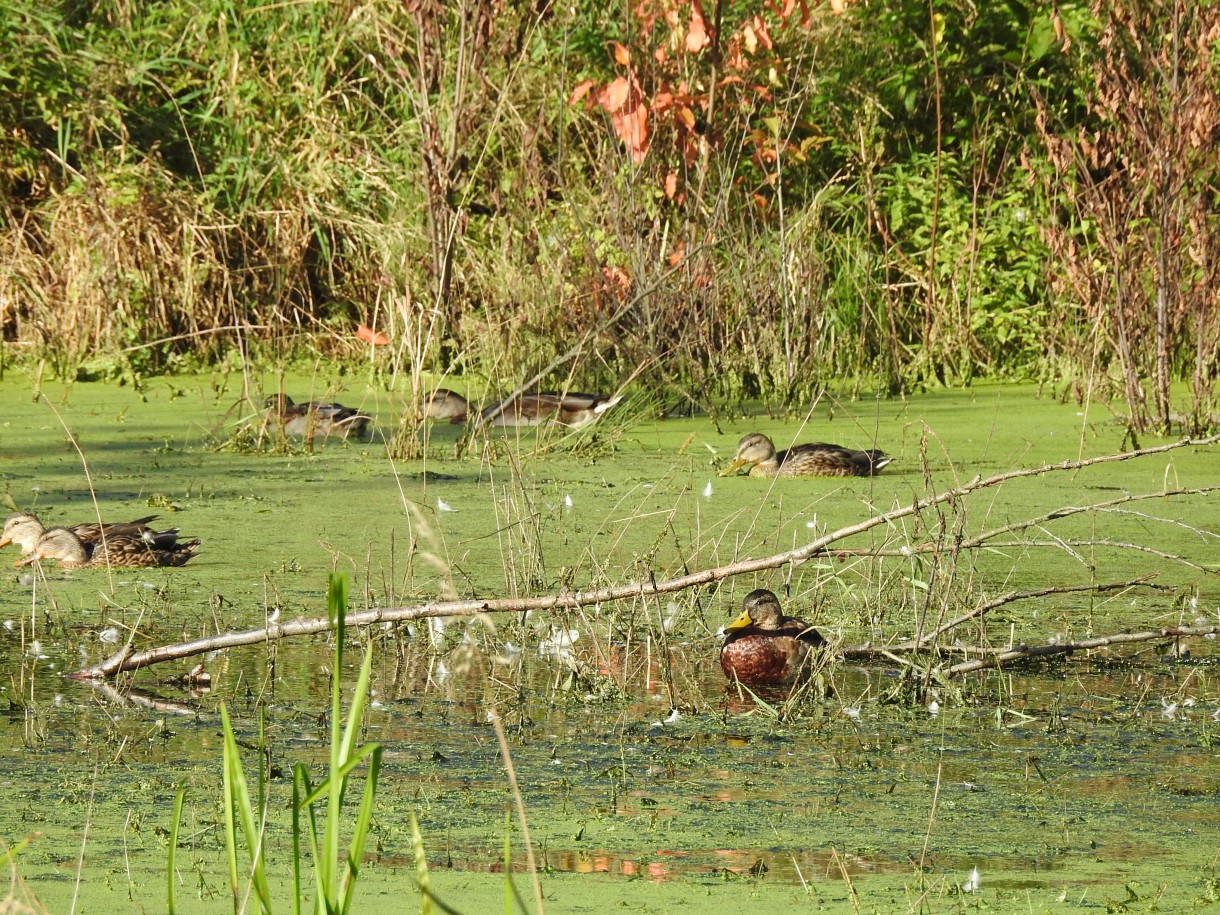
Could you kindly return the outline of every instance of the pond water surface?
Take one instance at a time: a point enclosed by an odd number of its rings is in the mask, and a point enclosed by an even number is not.
[[[718,911],[952,911],[984,905],[1002,911],[1181,910],[1220,898],[1220,680],[1214,639],[1149,643],[918,687],[891,661],[831,664],[816,696],[751,698],[727,689],[717,661],[718,631],[752,588],[767,587],[839,645],[888,644],[910,636],[922,619],[949,619],[1002,592],[1117,582],[1153,573],[1159,590],[1076,591],[1010,603],[944,641],[946,649],[1042,642],[1169,626],[1220,624],[1215,493],[1115,502],[1126,495],[1220,485],[1216,448],[1193,448],[1008,483],[841,543],[849,552],[684,593],[568,611],[377,628],[372,698],[364,737],[386,748],[373,834],[360,880],[360,912],[418,908],[409,814],[418,816],[438,897],[463,912],[504,911],[504,830],[510,830],[516,886],[532,907],[531,879],[504,762],[488,715],[504,721],[548,911],[673,910],[706,904]],[[180,911],[231,910],[223,864],[219,704],[226,701],[242,738],[252,745],[265,708],[273,776],[326,759],[331,646],[321,637],[207,656],[211,689],[195,692],[170,681],[200,659],[147,668],[114,684],[77,683],[65,674],[110,655],[129,637],[145,647],[324,612],[328,573],[347,573],[353,610],[433,599],[544,594],[669,576],[776,552],[975,477],[1121,450],[1125,431],[1101,408],[1059,403],[1028,387],[985,387],[908,399],[821,404],[803,429],[799,417],[657,419],[625,412],[571,439],[547,432],[463,447],[458,427],[433,428],[423,460],[391,459],[382,441],[218,447],[254,410],[240,401],[239,375],[149,380],[141,391],[105,384],[44,385],[10,371],[0,383],[0,486],[12,504],[57,524],[93,519],[92,491],[107,520],[152,514],[204,545],[184,569],[5,571],[0,590],[4,842],[36,837],[17,857],[15,896],[34,896],[51,911],[164,911],[167,830],[176,786],[189,785],[177,875]],[[743,433],[882,448],[897,458],[878,478],[769,480],[717,477]],[[288,878],[290,780],[272,777],[268,859],[282,886]],[[1060,507],[1115,504],[1020,529],[948,558],[911,549],[1048,515]],[[349,380],[322,393],[372,412],[393,437],[400,399]],[[368,634],[351,633],[349,685]],[[300,376],[286,390],[304,400],[312,383]]]

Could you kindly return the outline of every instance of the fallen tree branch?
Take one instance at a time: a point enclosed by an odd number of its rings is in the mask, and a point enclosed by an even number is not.
[[[965,623],[982,616],[990,611],[1016,601],[1070,593],[1119,591],[1139,586],[1170,590],[1150,583],[1156,572],[1136,579],[1120,582],[1066,586],[1055,586],[1025,591],[1010,591],[982,603],[970,611],[939,626],[931,632],[915,639],[882,646],[864,645],[839,648],[839,656],[846,660],[869,660],[884,658],[906,663],[900,656],[935,647],[936,641],[939,637]],[[955,645],[951,646],[940,646],[941,650],[959,652],[991,653],[994,649]]]
[[[910,643],[910,650],[926,647],[934,642],[943,634],[970,620],[980,617],[999,607],[1016,601],[1058,594],[1094,591],[1100,593],[1118,590],[1125,590],[1136,586],[1159,587],[1148,583],[1157,573],[1153,573],[1130,581],[1087,585],[1050,587],[1029,591],[1011,591],[983,603],[955,619],[938,627],[930,633],[917,640]]]
[[[1111,512],[1122,514],[1117,506],[1137,501],[1193,495],[1206,495],[1220,490],[1220,485],[1207,487],[1171,489],[1150,493],[1129,494],[1122,497],[1084,505],[1059,507],[1036,517],[1013,522],[972,536],[948,545],[932,542],[881,550],[863,549],[838,549],[833,551],[834,556],[866,556],[889,557],[917,555],[934,555],[983,548],[1004,548],[1029,546],[1062,548],[1064,543],[1082,546],[1105,546],[1142,550],[1149,549],[1140,545],[1102,540],[1070,540],[1052,543],[1029,540],[1020,540],[993,542],[999,536],[1041,526],[1048,522],[1088,512]],[[1145,520],[1180,526],[1204,538],[1220,538],[1220,533],[1196,528],[1175,519],[1160,518],[1139,513],[1130,513]],[[1211,569],[1195,565],[1188,560],[1166,553],[1161,557],[1184,563],[1211,574],[1220,574],[1220,569]]]
[[[756,559],[746,559],[661,581],[651,579],[587,591],[568,592],[540,597],[434,601],[412,606],[368,610],[346,615],[346,626],[357,627],[435,617],[468,617],[484,613],[541,611],[576,608],[626,599],[657,596],[723,580],[737,575],[768,570],[805,561],[826,552],[831,544],[885,525],[943,503],[956,501],[978,490],[997,486],[1009,481],[1054,472],[1071,471],[1191,447],[1207,446],[1220,442],[1220,435],[1202,439],[1189,439],[1150,448],[1011,471],[972,481],[821,536],[798,548]],[[271,642],[286,637],[321,633],[331,629],[327,616],[299,619],[258,629],[207,636],[187,642],[137,652],[130,644],[104,661],[71,674],[74,679],[105,678],[158,663],[228,648]]]
[[[1034,646],[1023,645],[998,651],[990,657],[959,663],[946,669],[945,673],[950,676],[960,676],[981,670],[1002,668],[1030,660],[1072,653],[1078,651],[1157,640],[1186,638],[1220,634],[1220,626],[1202,627],[1177,627],[1131,633],[1123,633],[1073,641],[1050,643]]]
[[[1030,547],[1056,547],[1062,549],[1066,547],[1104,547],[1146,553],[1184,566],[1198,572],[1210,575],[1220,575],[1220,568],[1211,568],[1196,563],[1181,556],[1136,543],[1099,539],[1075,539],[1063,538],[1052,542],[1040,541],[1012,541],[989,544],[996,549],[1004,549]]]

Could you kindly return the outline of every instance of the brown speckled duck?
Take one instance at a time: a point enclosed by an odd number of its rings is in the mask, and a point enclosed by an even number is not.
[[[200,540],[180,541],[176,530],[157,533],[149,531],[143,536],[131,534],[117,534],[88,544],[67,528],[50,528],[40,537],[31,553],[20,561],[20,565],[28,565],[45,560],[56,560],[66,569],[109,566],[126,567],[181,566],[192,558],[200,545]]]
[[[338,403],[312,402],[296,403],[285,394],[276,394],[267,398],[265,404],[268,422],[282,424],[285,435],[312,437],[320,436],[365,437],[372,417]]]
[[[894,460],[880,450],[854,450],[833,444],[815,443],[797,445],[784,451],[777,452],[771,439],[762,433],[751,433],[741,438],[734,459],[721,475],[728,475],[743,467],[749,466],[748,475],[757,477],[796,476],[872,476]]]
[[[726,635],[720,654],[721,667],[727,678],[749,686],[782,686],[797,682],[808,676],[811,665],[810,655],[828,644],[818,631],[806,622],[783,614],[776,594],[764,589],[751,591],[745,598],[741,614],[725,627]]]
[[[622,400],[622,395],[544,392],[527,392],[509,400],[490,405],[474,416],[477,421],[486,425],[506,427],[530,427],[552,422],[576,428],[590,424]],[[463,396],[447,389],[439,388],[427,399],[422,412],[425,418],[460,423],[470,420],[473,412],[471,404]]]
[[[118,536],[142,536],[149,531],[148,523],[156,519],[158,515],[151,515],[128,522],[88,522],[66,527],[85,544],[90,545],[102,539]],[[7,517],[0,538],[0,547],[16,544],[21,547],[23,556],[32,552],[40,537],[45,533],[46,529],[39,519],[31,513],[17,512]]]
[[[452,424],[460,424],[465,422],[471,411],[471,405],[466,398],[454,391],[443,388],[438,388],[424,400],[422,414],[424,418],[441,421],[448,421]]]

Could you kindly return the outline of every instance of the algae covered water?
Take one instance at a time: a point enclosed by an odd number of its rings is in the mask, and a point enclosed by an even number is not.
[[[415,907],[409,814],[418,816],[438,898],[466,913],[503,907],[506,830],[519,889],[531,880],[491,714],[505,726],[548,908],[558,912],[709,904],[720,910],[947,911],[979,905],[1027,911],[1191,907],[1217,898],[1220,697],[1213,640],[1155,641],[954,680],[914,675],[906,658],[831,664],[815,691],[792,702],[728,690],[717,661],[718,631],[754,587],[768,587],[839,646],[889,645],[1006,593],[1065,590],[1005,603],[943,639],[946,654],[1220,621],[1214,486],[1220,483],[1214,446],[1011,481],[946,508],[842,541],[836,554],[683,592],[550,613],[484,615],[461,621],[388,625],[351,638],[375,652],[374,694],[365,737],[386,747],[372,847],[360,880],[362,911]],[[660,419],[627,412],[569,438],[548,431],[466,442],[457,427],[433,427],[420,460],[391,456],[402,403],[382,390],[351,384],[325,393],[375,415],[381,432],[370,441],[267,442],[255,448],[239,433],[255,412],[236,377],[152,379],[141,390],[93,383],[43,388],[10,372],[1,386],[0,485],[11,504],[54,523],[158,517],[204,544],[184,569],[9,570],[0,596],[6,844],[34,837],[16,859],[16,878],[51,910],[163,909],[169,809],[178,783],[189,783],[178,870],[180,910],[217,911],[231,907],[222,861],[218,703],[226,701],[248,746],[255,746],[260,708],[267,713],[270,859],[283,861],[289,843],[285,771],[324,754],[331,654],[324,637],[219,652],[90,686],[65,677],[131,641],[143,648],[324,612],[328,573],[348,574],[352,608],[403,606],[428,599],[543,595],[667,577],[777,552],[979,476],[1121,451],[1125,432],[1102,408],[1059,403],[1025,387],[990,387],[904,399],[820,404],[811,416]],[[758,430],[781,442],[825,440],[888,451],[896,461],[876,478],[768,480],[718,476],[742,435]],[[966,543],[983,532],[996,533],[979,549],[921,552],[927,543]],[[201,660],[212,679],[207,690],[174,679]],[[1093,588],[1152,575],[1147,587]],[[287,391],[304,400],[311,382],[299,377]]]

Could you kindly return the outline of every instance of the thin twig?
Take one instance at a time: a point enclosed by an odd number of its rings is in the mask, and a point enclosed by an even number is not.
[[[279,325],[244,324],[240,324],[212,327],[166,337],[122,348],[119,352],[128,353],[159,346],[164,344],[228,331],[271,330],[277,329]]]
[[[48,397],[42,396],[41,400],[53,414],[64,430],[71,444],[79,457],[98,524],[98,530],[103,551],[107,548],[107,538],[106,527],[102,520],[101,510],[98,501],[89,462],[79,443],[77,436],[73,433],[60,412]],[[114,594],[114,576],[111,567],[106,565],[110,593]]]
[[[884,550],[862,549],[835,550],[835,556],[865,555],[882,557],[935,554],[988,547],[1031,546],[1044,546],[1049,545],[1035,541],[991,542],[998,536],[1023,530],[1074,515],[1092,511],[1129,514],[1115,510],[1117,506],[1136,501],[1192,495],[1204,495],[1220,491],[1220,485],[1195,488],[1163,490],[1152,493],[1129,494],[1122,497],[1085,505],[1060,507],[1033,518],[1019,520],[975,535],[947,547],[933,542]],[[1220,537],[1218,533],[1193,527],[1176,519],[1162,518],[1141,513],[1130,513],[1142,519],[1177,525],[1203,537]],[[1093,545],[1101,542],[1067,541],[1079,545]],[[1106,545],[1129,546],[1126,544],[1102,544]]]
[[[1220,490],[1220,486],[1209,486],[1205,487],[1163,490],[1152,493],[1129,494],[1113,499],[1081,506],[1067,506],[1054,509],[1038,517],[1019,521],[975,535],[962,543],[962,548],[971,548],[979,546],[1004,533],[1011,533],[1048,522],[1091,511],[1106,511],[1121,505],[1136,501],[1194,495],[1206,495]],[[1181,523],[1170,519],[1153,518],[1168,523]],[[1213,532],[1196,532],[1210,534]]]
[[[1203,566],[1181,556],[1136,543],[1099,539],[1074,539],[1062,538],[1050,543],[1042,541],[1014,541],[991,544],[996,548],[1033,547],[1055,547],[1060,549],[1074,547],[1104,547],[1143,552],[1184,565],[1196,571],[1214,575],[1220,574],[1220,569]]]

